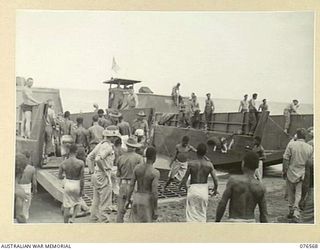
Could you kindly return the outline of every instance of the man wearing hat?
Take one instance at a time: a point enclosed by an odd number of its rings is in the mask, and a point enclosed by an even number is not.
[[[299,104],[298,100],[294,99],[296,100],[291,101],[293,102],[289,104],[285,107],[284,112],[285,121],[284,130],[285,133],[288,133],[288,130],[290,126],[291,119],[291,114],[296,114],[299,106]]]
[[[245,94],[244,97],[244,99],[240,101],[239,110],[239,112],[244,113],[249,111],[248,95],[249,94]]]
[[[137,129],[142,129],[144,132],[146,136],[146,140],[150,139],[149,138],[149,128],[147,120],[145,119],[146,115],[143,110],[138,113],[137,114],[137,119],[134,120],[132,126],[132,133],[134,134]]]
[[[120,188],[118,197],[117,202],[118,207],[117,222],[119,223],[123,223],[123,218],[126,212],[125,205],[126,200],[129,194],[130,185],[130,181],[133,176],[133,171],[136,166],[143,163],[143,157],[134,151],[141,146],[134,137],[130,137],[126,143],[127,148],[127,152],[120,156],[117,163],[117,175],[120,179]]]
[[[87,163],[90,173],[93,173],[91,181],[93,186],[93,199],[91,209],[91,220],[94,222],[100,222],[109,223],[109,218],[108,214],[112,209],[112,171],[114,163],[115,158],[115,154],[112,142],[116,139],[120,137],[119,129],[115,126],[108,126],[103,132],[103,139],[93,150],[87,157]]]
[[[119,122],[119,118],[121,117],[121,113],[115,110],[114,110],[110,112],[109,115],[110,119],[112,123],[112,125],[113,125],[117,126]]]

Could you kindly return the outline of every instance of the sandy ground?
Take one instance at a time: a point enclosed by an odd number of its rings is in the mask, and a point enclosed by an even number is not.
[[[40,189],[38,194],[33,197],[30,213],[29,223],[63,223],[63,219],[60,208],[61,204],[60,202],[56,201],[44,190]],[[278,223],[277,218],[286,216],[288,212],[288,203],[284,199],[284,194],[285,182],[279,177],[265,177],[263,182],[266,187],[267,193],[266,195],[269,218],[269,223]],[[186,198],[170,198],[172,199],[160,200],[159,203],[159,215],[158,222],[186,222],[185,209]],[[209,198],[209,204],[207,212],[207,218],[208,222],[214,222],[217,205],[225,188],[227,177],[223,177],[219,179],[219,188],[218,190],[220,194],[218,196]],[[75,223],[89,223],[89,216],[77,218]],[[112,213],[110,216],[110,221],[115,223],[116,217],[116,213]],[[258,222],[259,216],[259,212],[257,207],[256,212],[256,219]],[[128,222],[128,215],[130,211],[129,209],[124,220]],[[228,215],[227,209],[223,219],[226,219]],[[281,222],[287,222],[282,219]]]

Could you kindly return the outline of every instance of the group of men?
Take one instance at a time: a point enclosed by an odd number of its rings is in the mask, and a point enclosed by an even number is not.
[[[70,129],[65,135],[69,136],[70,141],[63,141],[61,146],[64,150],[65,161],[61,164],[58,177],[64,180],[64,197],[63,201],[64,213],[64,222],[72,223],[76,215],[80,210],[83,201],[81,197],[83,193],[84,183],[84,167],[88,166],[89,173],[92,174],[91,183],[93,187],[93,200],[91,210],[91,222],[109,222],[109,215],[111,212],[118,211],[118,216],[117,221],[121,222],[125,213],[125,204],[129,189],[128,185],[133,173],[133,167],[144,162],[142,156],[149,140],[149,129],[145,114],[142,110],[136,114],[138,118],[133,121],[132,126],[122,118],[122,114],[115,110],[110,112],[105,116],[103,109],[97,109],[92,118],[92,125],[87,130],[83,124],[83,118],[79,116],[76,120],[78,125],[70,125]],[[71,121],[65,116],[65,122]],[[117,200],[117,209],[115,205],[115,200]],[[123,148],[127,149],[126,153]],[[73,212],[71,215],[70,208]]]
[[[198,128],[200,123],[200,109],[196,94],[191,92],[191,97],[187,99],[183,99],[179,92],[181,84],[177,83],[173,88],[171,93],[172,99],[174,103],[179,109],[179,126],[183,126],[195,128]],[[215,108],[214,103],[209,92],[206,95],[207,99],[205,101],[204,111],[205,123],[205,129],[207,129],[210,124]]]
[[[117,222],[122,223],[129,208],[131,208],[129,218],[130,222],[152,222],[158,218],[158,185],[160,174],[153,166],[156,160],[156,150],[147,143],[150,137],[148,123],[145,118],[146,114],[142,111],[137,114],[137,118],[130,127],[117,110],[105,114],[103,109],[96,108],[91,125],[88,129],[84,127],[83,118],[78,116],[76,126],[70,118],[70,112],[66,111],[62,117],[55,115],[53,100],[47,100],[48,108],[46,117],[45,140],[45,153],[47,157],[57,154],[53,142],[54,131],[59,127],[59,134],[58,139],[61,143],[61,155],[65,158],[59,168],[59,178],[64,180],[64,194],[63,203],[64,223],[73,223],[83,204],[82,196],[84,191],[84,174],[86,165],[91,175],[91,184],[93,188],[93,200],[91,210],[91,222],[110,223],[110,213],[117,210]],[[206,222],[209,196],[208,179],[210,174],[214,185],[211,195],[217,195],[218,181],[212,162],[206,157],[207,144],[201,143],[195,148],[190,145],[188,136],[184,136],[181,143],[176,146],[176,152],[173,160],[170,165],[170,171],[168,180],[163,189],[175,180],[180,182],[179,187],[188,186],[186,204],[186,221]],[[229,215],[228,222],[255,222],[254,210],[258,204],[260,212],[260,222],[267,222],[266,191],[262,182],[262,162],[265,157],[260,138],[256,137],[253,148],[246,153],[242,161],[242,169],[243,175],[230,177],[217,208],[215,222],[221,221],[227,205],[229,201]],[[288,144],[283,157],[283,176],[286,180],[289,208],[288,218],[297,222],[301,220],[305,221],[313,210],[313,139],[306,144],[308,133],[303,129],[298,129],[295,138]],[[29,163],[30,153],[16,154],[15,218],[18,222],[27,223],[32,194],[37,192],[36,175],[35,169]],[[247,102],[247,94],[241,102],[239,112],[249,112],[250,132],[256,125],[256,114],[260,111],[268,111],[268,106],[265,99],[257,110],[256,105],[257,94],[253,94],[252,99]],[[31,119],[30,106],[40,104],[37,100],[33,99],[32,94],[28,89],[32,87],[32,81],[28,79],[23,95],[24,100],[23,109],[25,120]],[[204,113],[208,124],[214,111],[214,104],[208,92]],[[199,106],[196,95],[192,93],[190,101],[193,113],[199,112]],[[294,100],[285,110],[286,115],[296,112],[298,105],[298,101]],[[26,137],[30,137],[30,126],[25,122]],[[196,153],[198,159],[190,160],[190,152]],[[314,132],[310,129],[309,136]],[[126,150],[122,149],[125,144]]]
[[[183,99],[180,94],[180,88],[181,84],[177,83],[173,88],[171,94],[174,104],[179,107],[179,126],[191,127],[195,128],[199,128],[200,120],[200,110],[196,95],[192,93],[190,98],[186,100]],[[257,106],[256,102],[258,95],[257,93],[252,94],[252,98],[248,101],[248,94],[245,94],[243,100],[241,100],[239,106],[238,111],[244,113],[249,112],[248,131],[248,135],[253,135],[258,121],[258,113],[260,112],[269,111],[269,106],[267,103],[267,99],[263,99],[261,104]],[[210,93],[207,93],[206,96],[205,104],[203,113],[205,122],[204,129],[209,129],[213,114],[215,110],[215,106]],[[295,99],[291,103],[286,106],[283,113],[285,118],[284,132],[287,133],[290,126],[291,114],[296,114],[299,106],[299,101]]]
[[[248,95],[246,94],[244,95],[244,99],[240,101],[240,103],[238,111],[243,113],[248,112],[249,112],[249,135],[253,134],[257,124],[258,118],[258,113],[261,112],[265,111],[269,111],[269,107],[266,99],[263,99],[261,104],[260,104],[258,108],[257,109],[256,102],[258,95],[257,93],[254,93],[249,101],[248,99]],[[291,114],[296,114],[299,106],[299,101],[295,99],[292,102],[285,107],[283,112],[285,119],[284,132],[287,133],[290,126],[291,116]]]

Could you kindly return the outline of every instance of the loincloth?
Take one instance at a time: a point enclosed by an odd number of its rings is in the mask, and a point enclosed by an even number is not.
[[[250,219],[234,218],[230,218],[228,219],[224,222],[231,223],[256,223],[256,220],[254,219]]]
[[[130,221],[133,222],[152,222],[154,213],[154,203],[153,194],[151,193],[143,193],[137,192],[133,194],[133,202],[130,217]]]
[[[169,173],[169,177],[174,177],[179,181],[181,181],[183,178],[187,170],[188,162],[181,162],[177,160],[176,160],[172,163],[171,168],[171,169]]]
[[[208,184],[206,183],[204,184],[191,184],[187,192],[186,216],[187,222],[206,222],[206,215],[208,203]]]
[[[80,204],[81,203],[80,190],[80,180],[75,180],[65,179],[64,187],[63,206],[66,208],[70,208]]]
[[[32,184],[30,183],[28,184],[19,184],[19,186],[23,189],[25,193],[27,198],[22,203],[22,213],[26,220],[30,219],[29,218],[29,211],[31,203],[32,198],[31,189]]]

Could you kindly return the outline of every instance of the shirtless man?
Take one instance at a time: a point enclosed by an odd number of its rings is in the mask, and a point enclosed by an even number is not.
[[[130,189],[127,198],[125,206],[127,208],[129,207],[131,196],[137,181],[137,190],[133,196],[133,202],[130,217],[131,222],[141,223],[144,222],[152,222],[158,218],[158,190],[157,192],[158,185],[158,181],[160,177],[160,172],[153,167],[153,165],[156,159],[156,151],[154,147],[149,147],[146,151],[146,163],[138,165],[134,170],[130,185]]]
[[[248,96],[246,93],[244,96],[244,99],[240,101],[240,103],[238,111],[242,113],[248,112],[249,108],[248,110],[249,105],[248,100]]]
[[[255,218],[254,211],[258,203],[260,214],[260,223],[267,223],[267,209],[265,195],[266,190],[265,189],[261,182],[254,177],[255,170],[258,168],[259,159],[258,155],[254,152],[250,151],[244,157],[242,163],[242,167],[243,175],[239,176],[231,176],[228,181],[226,188],[218,205],[216,216],[216,222],[220,222],[222,218],[226,208],[228,202],[230,199],[229,210],[229,217],[228,222],[255,223]]]
[[[83,118],[81,117],[77,117],[76,120],[77,124],[77,128],[74,130],[74,134],[75,144],[77,145],[78,149],[78,151],[82,151],[88,148],[89,144],[88,140],[89,134],[88,130],[87,129],[83,127]]]
[[[28,198],[24,190],[20,187],[19,182],[28,163],[28,161],[24,154],[18,153],[17,153],[15,157],[15,182],[14,199],[15,197],[14,203],[15,201],[14,208],[14,217],[17,223],[26,223],[27,221],[23,213],[23,206],[25,202],[27,202]]]
[[[98,124],[105,129],[107,127],[113,124],[112,123],[110,120],[105,119],[104,115],[104,111],[103,109],[99,109],[97,112],[97,113],[99,117]]]
[[[64,189],[63,203],[64,211],[64,223],[73,223],[75,218],[77,214],[80,210],[81,198],[83,193],[84,185],[84,162],[76,158],[77,147],[74,143],[70,147],[69,158],[62,162],[59,168],[59,174],[58,176],[60,180],[65,178]],[[70,220],[70,209],[74,207],[72,217]]]
[[[189,162],[187,171],[180,184],[179,188],[186,185],[189,176],[191,175],[191,179],[187,194],[186,209],[186,216],[187,222],[206,222],[206,215],[208,203],[208,178],[209,174],[210,174],[214,183],[214,190],[212,195],[216,195],[218,187],[218,182],[213,165],[211,162],[204,158],[207,150],[206,144],[200,143],[197,148],[197,155],[198,159]]]
[[[169,174],[169,178],[164,187],[163,190],[165,190],[168,185],[175,179],[176,179],[181,182],[181,181],[185,174],[187,170],[187,164],[188,166],[187,160],[189,157],[189,152],[195,152],[197,151],[194,147],[189,144],[189,137],[185,135],[182,139],[182,142],[176,145],[176,150],[175,155],[170,165],[171,168]]]
[[[23,103],[21,104],[22,114],[21,135],[23,137],[30,138],[31,134],[31,126],[32,112],[33,106],[38,105],[41,103],[33,97],[32,94],[32,90],[31,88],[33,84],[33,78],[28,78],[26,83],[22,91],[22,95]]]
[[[98,122],[99,118],[98,115],[94,115],[92,118],[93,122],[93,125],[88,129],[89,135],[89,140],[88,138],[89,144],[89,148],[90,152],[94,149],[96,145],[100,143],[102,140],[102,136],[104,129],[104,128],[99,125]]]
[[[131,131],[130,124],[126,121],[124,120],[122,114],[119,118],[119,122],[117,126],[119,127],[120,134],[123,136],[126,136],[126,134],[129,138],[131,135]]]
[[[27,197],[22,207],[22,211],[25,218],[27,221],[29,218],[29,211],[31,203],[32,198],[32,194],[38,193],[37,192],[37,187],[36,172],[35,167],[30,165],[30,160],[31,156],[29,152],[27,151],[23,153],[26,157],[28,161],[28,164],[24,170],[24,171],[21,178],[18,182],[20,187],[24,190]]]

